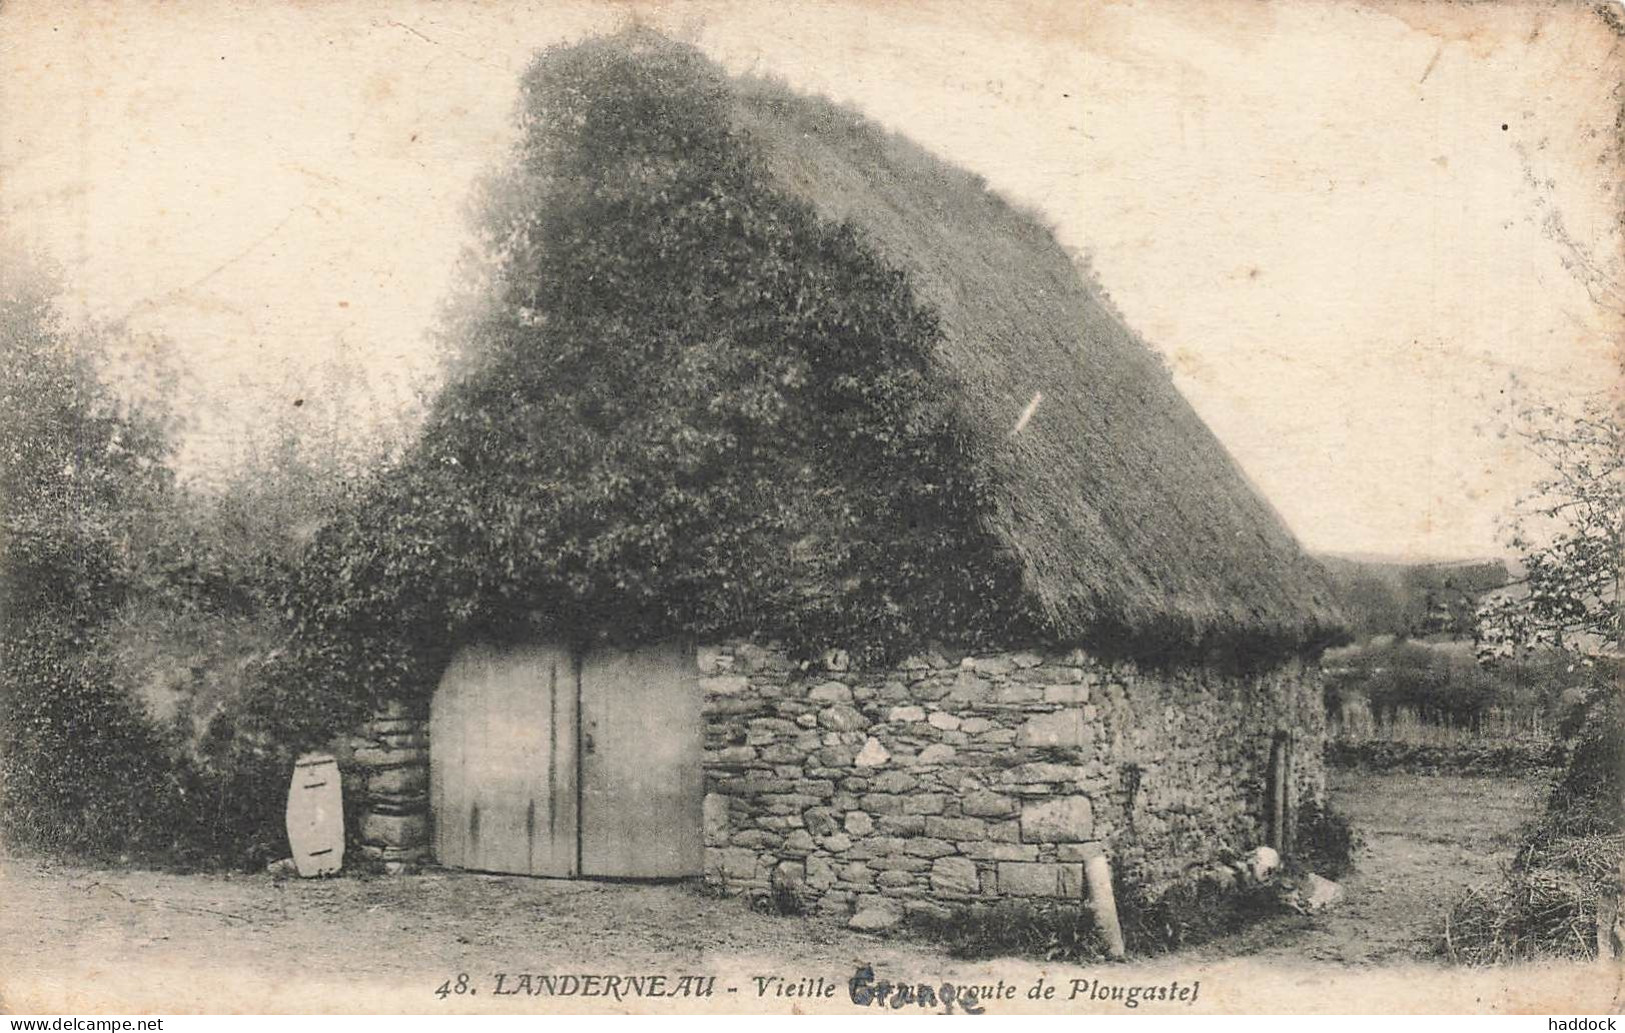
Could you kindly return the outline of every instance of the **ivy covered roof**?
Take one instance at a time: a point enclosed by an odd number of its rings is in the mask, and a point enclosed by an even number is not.
[[[1166,371],[1037,219],[1012,207],[976,178],[848,110],[765,81],[730,78],[695,49],[640,30],[543,52],[522,80],[516,151],[475,198],[483,280],[451,327],[460,359],[409,457],[378,480],[364,506],[327,536],[328,569],[368,588],[348,618],[475,634],[518,621],[631,634],[758,635],[808,650],[838,646],[890,656],[934,640],[964,643],[1045,640],[1145,653],[1192,649],[1279,653],[1322,645],[1338,627],[1327,580],[1174,387]]]

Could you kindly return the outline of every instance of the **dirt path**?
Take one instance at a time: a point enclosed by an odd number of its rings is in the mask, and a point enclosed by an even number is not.
[[[1429,957],[1441,931],[1446,904],[1472,883],[1491,878],[1513,855],[1518,827],[1539,813],[1548,788],[1545,781],[1439,775],[1371,774],[1333,771],[1332,805],[1350,818],[1365,840],[1354,871],[1341,881],[1347,895],[1340,905],[1317,916],[1294,916],[1266,922],[1192,953],[1204,957],[1300,958],[1348,964],[1384,963]]]
[[[1443,900],[1461,884],[1493,872],[1508,833],[1538,802],[1538,792],[1501,780],[1377,776],[1343,780],[1338,802],[1365,829],[1368,845],[1344,906],[1331,914],[1269,923],[1202,949],[1135,965],[1069,968],[1026,961],[955,962],[931,945],[859,935],[826,921],[757,915],[738,900],[718,900],[691,886],[576,882],[450,873],[311,881],[55,866],[28,859],[0,859],[0,1010],[311,1011],[558,1010],[560,1003],[494,995],[496,973],[635,973],[718,976],[716,995],[703,1001],[572,1000],[568,1007],[613,1010],[659,1007],[735,1010],[847,1009],[846,980],[863,964],[893,978],[1030,985],[1038,978],[1149,982],[1203,980],[1202,1009],[1249,1010],[1294,984],[1313,988],[1313,996],[1285,1008],[1370,1010],[1373,991],[1395,1011],[1446,1007],[1445,983],[1480,1005],[1520,1008],[1512,993],[1531,994],[1540,982],[1435,968],[1424,983],[1384,964],[1413,958]],[[822,978],[839,990],[834,998],[806,1001],[776,996],[772,979]],[[434,990],[461,972],[486,996],[435,997]],[[1038,1008],[1104,1011],[1121,1005],[998,1003],[996,1010]],[[1269,965],[1270,979],[1257,979],[1259,962]]]

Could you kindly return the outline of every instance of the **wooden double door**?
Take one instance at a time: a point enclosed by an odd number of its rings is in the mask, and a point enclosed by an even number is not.
[[[476,870],[536,875],[665,878],[699,875],[703,864],[701,832],[703,731],[698,673],[692,648],[666,644],[631,648],[597,648],[583,654],[552,645],[467,647],[453,659],[432,700],[430,730],[431,803],[435,858],[443,865]]]

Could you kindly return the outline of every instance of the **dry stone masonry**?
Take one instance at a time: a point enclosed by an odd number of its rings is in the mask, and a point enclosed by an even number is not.
[[[1152,892],[1217,869],[1267,840],[1270,750],[1278,731],[1291,731],[1303,745],[1292,764],[1297,798],[1322,798],[1324,778],[1319,748],[1325,729],[1317,671],[1294,662],[1248,677],[1189,668],[1170,673],[1102,662],[1085,653],[1014,652],[952,659],[935,651],[882,671],[853,671],[838,653],[810,671],[775,648],[738,643],[698,650],[706,716],[704,826],[706,881],[734,894],[788,893],[807,906],[846,917],[855,928],[888,929],[909,912],[1005,898],[1054,903],[1084,898],[1084,861],[1098,851]],[[428,716],[397,702],[381,710],[339,749],[360,856],[394,871],[430,861]]]
[[[1266,839],[1270,750],[1277,731],[1288,731],[1317,748],[1324,722],[1317,675],[1296,662],[1250,677],[1199,670],[1158,672],[1099,662],[1085,653],[1016,652],[951,660],[934,652],[881,672],[854,672],[837,655],[822,671],[802,671],[777,650],[742,643],[699,651],[707,711],[705,835],[708,882],[737,893],[786,893],[868,930],[889,927],[910,911],[1006,897],[1048,903],[1084,897],[1083,861],[1101,850],[1153,892],[1240,856]],[[1318,748],[1294,759],[1294,793],[1320,798],[1325,784]]]
[[[429,752],[427,715],[396,701],[379,710],[348,742],[340,760],[346,775],[346,805],[360,813],[354,831],[363,857],[395,871],[429,861]]]

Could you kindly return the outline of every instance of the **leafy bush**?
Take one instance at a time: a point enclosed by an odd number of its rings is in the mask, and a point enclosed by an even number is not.
[[[806,892],[799,884],[785,881],[774,883],[768,892],[753,895],[750,901],[751,907],[757,911],[782,917],[798,917],[806,915],[809,911],[810,903]]]
[[[1114,872],[1114,890],[1119,921],[1129,957],[1153,955],[1196,946],[1240,931],[1257,922],[1294,913],[1289,904],[1289,888],[1283,883],[1257,884],[1239,878],[1219,881],[1210,878],[1184,881],[1154,893],[1139,883],[1131,872]],[[971,959],[1018,956],[1071,963],[1090,963],[1106,960],[1109,955],[1090,908],[1067,905],[1040,905],[1008,899],[992,904],[968,904],[939,915],[925,912],[910,916],[909,928],[917,935],[945,945],[953,957]]]
[[[10,842],[56,850],[111,852],[166,848],[172,841],[181,785],[169,760],[170,743],[140,708],[121,692],[106,653],[108,622],[138,582],[130,543],[171,483],[162,462],[167,448],[163,424],[149,415],[121,406],[101,381],[97,364],[115,338],[106,329],[71,325],[56,308],[54,281],[35,267],[11,260],[0,277],[0,830]]]
[[[1258,922],[1292,913],[1281,887],[1273,884],[1259,884],[1239,879],[1232,885],[1205,879],[1180,883],[1153,897],[1128,879],[1122,879],[1117,889],[1119,918],[1128,952],[1135,956],[1153,955],[1195,946],[1239,932]]]
[[[1562,755],[1555,743],[1547,741],[1516,741],[1510,742],[1478,741],[1439,745],[1372,739],[1352,741],[1333,739],[1326,744],[1326,763],[1333,766],[1381,772],[1524,775],[1535,769],[1562,766]]]
[[[284,717],[263,685],[286,674],[276,662],[285,629],[277,615],[283,586],[298,557],[292,539],[327,502],[315,476],[292,477],[286,459],[252,470],[214,497],[181,490],[167,469],[169,431],[161,407],[132,405],[107,387],[108,365],[126,338],[113,328],[70,323],[55,308],[55,281],[19,262],[5,263],[0,292],[0,831],[9,843],[59,853],[133,855],[183,865],[259,863],[285,847],[281,813],[291,749],[278,735]],[[121,381],[140,372],[120,365]]]
[[[1297,864],[1327,878],[1337,879],[1353,869],[1353,857],[1362,844],[1362,838],[1347,817],[1311,798],[1300,804],[1295,839]]]
[[[409,454],[359,487],[357,500],[321,533],[289,590],[299,673],[280,712],[339,716],[331,697],[408,696],[430,692],[447,644],[477,636],[776,638],[804,656],[838,645],[865,660],[900,655],[934,636],[985,639],[1016,623],[1017,567],[984,530],[990,495],[963,460],[970,431],[929,360],[942,329],[907,283],[843,225],[834,225],[774,185],[755,146],[734,124],[725,79],[694,49],[638,34],[548,50],[521,81],[519,142],[510,165],[484,183],[478,209],[478,287],[451,321],[458,357]],[[333,727],[325,717],[293,732],[314,740]]]
[[[1018,901],[1002,901],[991,905],[966,905],[942,914],[923,912],[910,916],[909,929],[917,935],[946,946],[952,957],[972,960],[1016,955],[1070,963],[1101,961],[1107,956],[1091,912],[1076,906],[1041,907]]]

